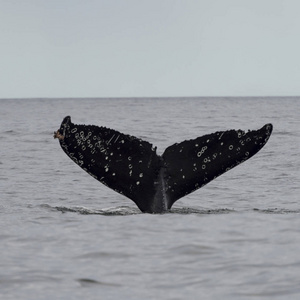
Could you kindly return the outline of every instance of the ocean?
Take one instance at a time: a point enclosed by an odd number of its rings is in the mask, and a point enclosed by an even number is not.
[[[0,110],[0,299],[229,299],[300,299],[300,156],[300,97],[210,98],[188,98],[51,99],[0,99]],[[273,123],[274,130],[266,146],[252,158],[214,180],[204,187],[177,201],[170,212],[165,214],[142,214],[132,201],[102,185],[72,162],[61,149],[57,140],[53,140],[53,132],[58,129],[63,118],[69,114],[74,123],[104,126],[144,139],[156,146],[158,154],[162,154],[165,148],[172,144],[217,131],[232,129],[257,129],[268,123]]]

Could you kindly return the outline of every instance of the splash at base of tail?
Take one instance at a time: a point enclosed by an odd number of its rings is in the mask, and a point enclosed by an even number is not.
[[[245,132],[241,130],[235,130],[221,131],[172,145],[166,149],[162,156],[156,155],[156,149],[148,142],[119,132],[108,128],[89,125],[76,125],[71,122],[71,117],[67,115],[62,122],[61,126],[54,134],[54,138],[58,138],[60,144],[65,153],[78,165],[96,179],[113,190],[133,200],[142,212],[153,213],[162,213],[170,209],[177,200],[190,193],[200,188],[222,174],[248,159],[258,152],[267,142],[272,132],[272,124],[267,124],[258,130]]]

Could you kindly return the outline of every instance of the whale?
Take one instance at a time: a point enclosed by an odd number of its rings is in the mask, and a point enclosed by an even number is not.
[[[252,157],[266,144],[273,130],[272,124],[267,124],[259,129],[246,132],[242,130],[233,130],[219,131],[174,144],[166,148],[161,156],[156,153],[157,148],[145,140],[108,128],[100,126],[75,124],[71,122],[71,116],[66,116],[63,120],[59,129],[54,132],[54,138],[57,138],[62,149],[70,159],[98,181],[115,191],[132,200],[143,213],[163,213],[169,211],[174,203],[179,199],[199,189],[211,181]]]

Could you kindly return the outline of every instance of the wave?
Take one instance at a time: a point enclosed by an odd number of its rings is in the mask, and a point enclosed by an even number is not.
[[[129,215],[142,214],[142,213],[138,208],[132,207],[123,206],[119,207],[113,207],[109,208],[97,209],[82,207],[77,206],[75,207],[63,207],[57,206],[52,208],[63,213],[72,212],[73,212],[85,215],[94,215],[115,216],[120,216]]]
[[[257,208],[242,210],[224,208],[210,209],[186,207],[176,208],[176,207],[162,214],[173,214],[186,215],[190,214],[203,215],[207,215],[226,214],[244,212],[250,211],[262,214],[300,214],[300,209],[290,210],[292,209],[278,208],[273,208],[261,209]],[[47,204],[43,204],[39,206],[54,211],[58,211],[64,213],[76,213],[84,215],[92,215],[115,216],[123,216],[132,215],[143,214],[137,207],[123,206],[113,207],[100,209],[90,208],[79,206],[70,207],[62,206],[55,206],[53,207]]]
[[[298,214],[300,213],[300,209],[293,210],[282,208],[272,208],[262,209],[254,208],[253,211],[256,212],[266,214]]]

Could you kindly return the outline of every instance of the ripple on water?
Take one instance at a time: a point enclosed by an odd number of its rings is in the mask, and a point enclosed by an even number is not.
[[[77,206],[71,207],[61,206],[57,206],[53,207],[47,204],[43,204],[39,206],[54,211],[59,211],[63,213],[68,213],[68,212],[81,214],[84,215],[93,215],[116,216],[122,216],[131,215],[144,214],[136,207],[122,206],[99,209]],[[201,209],[189,207],[185,207],[177,208],[176,207],[163,214],[171,214],[186,215],[190,214],[201,215],[211,215],[226,214],[242,212],[245,210],[240,211],[226,208],[208,209]],[[282,208],[271,208],[261,209],[255,208],[251,211],[263,214],[300,214],[300,209],[293,210]]]
[[[113,286],[117,287],[122,285],[120,284],[119,284],[108,282],[98,281],[93,279],[85,278],[79,278],[81,279],[77,279],[77,283],[78,281],[82,287],[88,287],[96,285],[109,286]]]

